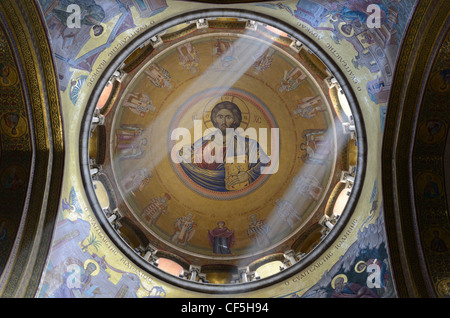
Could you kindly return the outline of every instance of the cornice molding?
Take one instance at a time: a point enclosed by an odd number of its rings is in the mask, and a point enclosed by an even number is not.
[[[60,112],[60,100],[54,62],[46,26],[41,13],[39,4],[35,1],[19,0],[2,0],[0,4],[0,15],[4,16],[3,23],[8,32],[7,36],[13,50],[21,75],[22,85],[26,98],[26,104],[31,137],[34,141],[34,146],[31,152],[33,158],[28,193],[28,200],[25,205],[24,212],[21,222],[21,230],[15,240],[14,247],[0,279],[1,284],[0,293],[1,297],[28,298],[34,297],[40,282],[41,276],[46,264],[59,204],[64,162],[64,148],[63,125]]]
[[[382,155],[383,195],[388,243],[397,290],[399,297],[436,297],[433,287],[432,280],[428,273],[420,239],[420,229],[417,219],[413,185],[414,181],[411,173],[412,153],[417,126],[417,116],[422,105],[422,100],[433,62],[448,25],[449,1],[420,1],[411,20],[400,51],[387,110]]]

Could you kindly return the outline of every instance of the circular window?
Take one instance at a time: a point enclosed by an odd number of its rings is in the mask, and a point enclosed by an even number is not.
[[[357,182],[361,175],[358,159],[361,148],[354,104],[344,78],[330,71],[336,69],[311,51],[312,47],[297,33],[287,34],[284,26],[234,16],[232,12],[228,17],[201,16],[187,22],[174,20],[156,28],[138,43],[132,43],[117,58],[109,70],[109,80],[100,80],[86,115],[87,124],[81,135],[81,161],[88,195],[99,219],[110,236],[127,255],[145,270],[170,282],[190,289],[221,292],[237,291],[242,284],[260,287],[280,279],[299,269],[332,240],[331,233],[337,232],[350,211]]]

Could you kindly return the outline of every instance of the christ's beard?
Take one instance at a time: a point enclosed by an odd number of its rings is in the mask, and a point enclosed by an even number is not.
[[[226,129],[228,128],[230,128],[225,125],[221,125],[219,128],[221,131],[223,136],[227,135],[226,134]]]

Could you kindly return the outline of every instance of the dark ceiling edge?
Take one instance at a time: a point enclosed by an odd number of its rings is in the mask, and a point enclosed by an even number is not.
[[[27,119],[30,131],[34,131],[33,110],[32,112],[30,97],[28,93],[28,86],[26,82],[26,74],[18,49],[18,45],[14,39],[13,31],[9,28],[8,20],[0,4],[0,20],[1,18],[0,26],[4,31],[12,53],[19,74],[21,90],[25,104],[25,108],[27,115]],[[17,280],[14,267],[15,257],[20,250],[16,243],[8,252],[9,254],[8,259],[0,274],[2,289],[0,292],[0,297],[10,296],[14,293],[14,288],[8,288],[9,280],[13,279]],[[26,211],[29,206],[32,189],[28,184],[33,184],[34,180],[33,179],[35,167],[36,139],[34,134],[30,134],[30,162],[29,166],[30,172],[27,182],[27,187],[23,209],[20,222],[25,222],[28,216]],[[22,238],[20,233],[16,232],[13,239],[15,242],[19,242]],[[19,224],[19,230],[22,228]]]
[[[176,0],[174,1],[183,2],[203,3],[208,4],[253,4],[251,3],[256,4],[264,2],[273,2],[273,0]],[[283,2],[285,0],[278,0],[279,2]]]
[[[382,149],[382,179],[386,229],[389,255],[392,260],[391,265],[399,298],[424,297],[436,297],[424,260],[417,231],[418,227],[415,211],[413,184],[410,155],[415,133],[415,122],[427,78],[427,66],[439,33],[434,27],[441,27],[445,19],[441,17],[448,14],[448,2],[438,0],[434,1],[419,1],[404,38],[397,63],[394,75],[395,80],[392,86],[388,103]],[[430,26],[429,36],[421,34]],[[398,188],[400,182],[408,185]]]
[[[416,139],[419,128],[418,124],[422,113],[427,111],[428,105],[423,104],[423,100],[427,93],[426,92],[432,71],[439,56],[439,52],[446,39],[446,35],[449,29],[449,23],[447,20],[446,26],[441,28],[440,32],[433,32],[433,37],[425,37],[433,39],[433,44],[428,54],[428,58],[427,62],[423,61],[424,54],[420,54],[422,62],[420,64],[424,65],[422,78],[417,76],[417,82],[422,82],[421,89],[417,89],[417,107],[410,122],[411,134],[409,141],[409,148],[407,152],[408,156],[408,165],[409,191],[410,199],[412,203],[411,208],[412,218],[414,225],[415,242],[419,261],[425,281],[426,289],[428,293],[427,297],[438,297],[434,285],[434,278],[431,273],[428,264],[428,260],[425,254],[422,238],[424,225],[420,220],[420,214],[427,211],[420,208],[416,203],[418,199],[417,190],[417,182],[414,172],[414,162],[417,157],[421,157],[420,153],[415,153]],[[431,24],[431,30],[434,30],[433,26],[443,27],[441,23],[446,20],[437,17]],[[445,14],[447,16],[450,8],[447,4],[447,10],[438,10],[437,16]],[[448,208],[446,204],[444,209]]]
[[[80,134],[80,154],[81,176],[88,200],[103,229],[121,251],[126,256],[144,271],[169,284],[185,289],[202,293],[215,294],[235,294],[246,293],[267,287],[284,281],[301,271],[316,261],[318,257],[330,247],[344,229],[352,215],[361,193],[366,171],[367,143],[364,121],[354,93],[347,78],[337,65],[319,46],[300,31],[288,24],[274,19],[270,16],[246,10],[217,8],[213,9],[194,11],[173,17],[155,25],[135,39],[115,57],[114,61],[108,64],[90,96],[81,125]],[[349,201],[339,221],[332,230],[314,250],[293,266],[286,269],[278,274],[261,280],[233,285],[221,285],[205,284],[183,280],[160,270],[147,262],[141,257],[135,253],[111,227],[98,202],[92,184],[89,166],[89,132],[96,103],[108,80],[130,54],[148,39],[175,25],[203,18],[214,18],[216,17],[227,17],[249,19],[273,26],[289,34],[302,42],[324,62],[341,86],[350,104],[356,126],[358,154],[355,182]]]
[[[266,2],[273,2],[273,0],[214,0],[176,0],[174,1],[185,2],[201,3],[210,4],[223,4],[221,5],[228,4],[254,4]],[[285,0],[277,0],[281,2]]]
[[[22,69],[22,84],[25,90],[27,107],[29,114],[30,133],[33,141],[33,173],[31,185],[28,190],[29,198],[22,235],[15,238],[20,243],[14,256],[10,255],[8,262],[9,269],[1,297],[11,297],[30,298],[34,297],[37,290],[50,248],[59,204],[59,195],[61,190],[64,160],[64,148],[62,123],[60,113],[59,92],[57,86],[56,71],[49,38],[46,29],[46,25],[40,16],[39,6],[33,1],[16,1],[8,0],[1,3],[2,13],[6,14],[5,24],[10,27],[9,32],[14,36],[15,54]],[[38,66],[28,62],[36,57]],[[48,186],[48,194],[42,190]],[[40,89],[35,88],[40,81]],[[29,271],[23,271],[28,267]]]
[[[48,110],[51,123],[51,128],[53,145],[52,150],[52,170],[49,191],[49,197],[47,203],[47,212],[45,218],[45,225],[43,231],[39,261],[33,269],[32,281],[32,285],[28,286],[25,297],[34,297],[39,288],[41,282],[41,278],[45,271],[48,261],[47,259],[50,252],[53,241],[53,236],[59,211],[59,207],[61,196],[65,163],[65,146],[64,123],[62,115],[61,99],[57,74],[55,56],[52,50],[51,38],[47,26],[41,7],[38,0],[32,1],[26,1],[27,12],[35,21],[39,21],[42,27],[38,28],[34,27],[35,34],[38,33],[37,43],[40,48],[40,53],[41,59],[48,67],[44,69],[45,87],[48,105]]]
[[[403,81],[399,81],[400,75],[405,75],[406,69],[401,74],[398,67],[405,63],[403,60],[407,52],[411,53],[412,48],[409,39],[414,38],[417,34],[417,28],[419,27],[412,22],[420,18],[423,13],[416,13],[423,11],[426,7],[429,1],[424,1],[416,7],[415,11],[406,28],[406,32],[402,40],[401,47],[399,51],[394,73],[394,80],[387,105],[387,111],[385,117],[384,131],[382,149],[382,181],[383,203],[385,218],[385,225],[388,244],[387,245],[387,250],[391,260],[391,269],[395,278],[394,283],[397,295],[401,297],[407,294],[408,287],[408,281],[398,275],[403,271],[394,264],[400,263],[400,258],[402,254],[399,250],[398,244],[397,229],[396,221],[394,212],[395,210],[394,206],[395,202],[392,187],[392,164],[393,160],[392,155],[392,150],[394,139],[388,141],[389,131],[395,131],[395,125],[394,121],[390,126],[391,117],[396,118],[398,110],[397,106],[400,102],[400,94],[393,94],[394,89],[399,85],[398,91],[402,89]],[[417,9],[421,6],[421,10]]]

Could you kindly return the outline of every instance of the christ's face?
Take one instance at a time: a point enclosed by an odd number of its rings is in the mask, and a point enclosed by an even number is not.
[[[234,122],[234,118],[233,114],[230,110],[226,109],[223,109],[218,112],[217,113],[215,117],[216,127],[220,129],[224,135],[226,132],[226,128],[231,128],[231,127]]]

